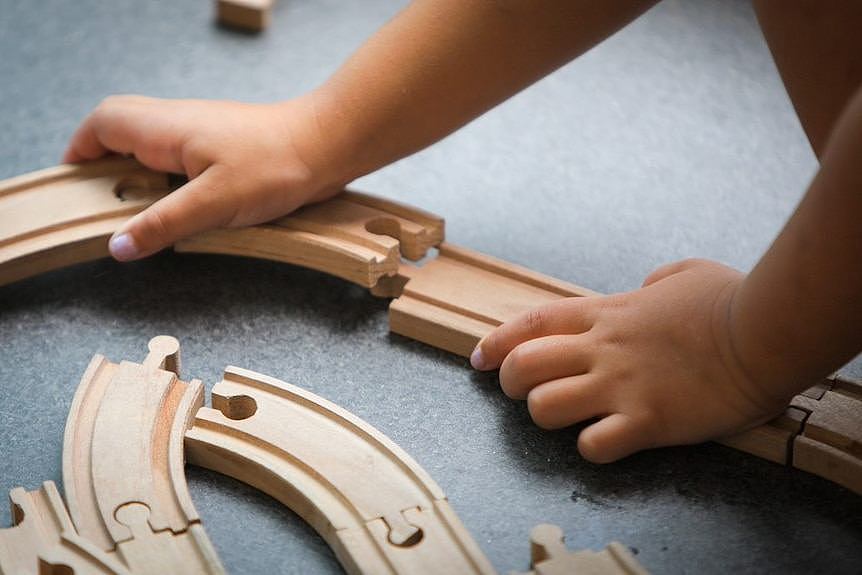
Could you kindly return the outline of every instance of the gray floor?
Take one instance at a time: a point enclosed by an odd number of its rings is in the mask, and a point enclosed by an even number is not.
[[[547,434],[531,425],[524,406],[502,397],[495,376],[475,374],[459,358],[387,333],[385,304],[338,280],[294,267],[241,259],[167,254],[130,266],[103,261],[45,275],[0,290],[0,491],[60,478],[61,435],[75,386],[91,355],[98,352],[116,360],[142,358],[149,337],[166,332],[182,339],[186,372],[212,384],[228,362],[309,388],[364,418],[410,452],[441,485],[466,524],[500,572],[528,567],[528,530],[540,521],[561,524],[574,548],[600,548],[615,538],[631,546],[653,572],[862,572],[862,498],[816,478],[714,445],[650,451],[609,466],[588,465],[575,452],[575,430]],[[429,209],[446,217],[450,240],[601,291],[631,290],[658,264],[690,256],[709,257],[750,269],[789,215],[817,167],[746,2],[666,1],[627,30],[433,148],[360,181],[357,187]],[[397,10],[400,3],[381,0],[285,0],[278,3],[272,28],[260,37],[232,33],[213,26],[209,1],[0,1],[0,179],[55,164],[79,119],[104,96],[116,92],[265,101],[299,94],[324,79],[354,47]],[[328,547],[290,511],[237,482],[190,467],[191,490],[212,539],[231,573],[329,573],[340,569]],[[862,375],[858,360],[846,372]]]

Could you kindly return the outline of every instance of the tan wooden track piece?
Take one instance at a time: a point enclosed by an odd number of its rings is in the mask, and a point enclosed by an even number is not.
[[[213,388],[213,408],[200,408],[192,428],[185,433],[188,462],[237,478],[271,495],[298,513],[328,542],[347,573],[459,574],[494,573],[493,568],[455,514],[440,488],[412,458],[376,429],[340,407],[295,386],[245,370],[228,367],[221,382]]]
[[[398,277],[384,279],[373,292],[382,296],[399,296],[390,305],[390,328],[392,332],[468,357],[480,339],[494,328],[530,309],[542,304],[568,297],[598,295],[593,291],[522,268],[465,248],[442,242],[437,257],[420,267],[406,263],[401,266]]]
[[[223,573],[223,569],[202,528],[187,488],[184,469],[184,434],[198,408],[203,404],[203,387],[200,381],[184,382],[178,379],[180,344],[172,337],[160,336],[150,340],[148,357],[140,364],[125,361],[115,365],[97,354],[90,363],[75,394],[64,436],[63,479],[70,516],[79,533],[103,551],[116,554],[134,574],[184,573]]]
[[[816,474],[862,495],[862,383],[838,377],[832,380],[832,385],[818,397],[803,394],[796,397],[791,406],[807,413],[801,433],[793,442],[791,461],[793,467]]]
[[[604,550],[597,552],[587,550],[572,552],[566,548],[562,531],[556,525],[542,524],[534,527],[530,535],[531,547],[531,570],[524,575],[646,575],[647,571],[642,568],[632,554],[625,546],[617,542],[612,542]]]
[[[132,160],[114,158],[80,165],[64,165],[20,176],[0,182],[0,286],[60,267],[108,256],[107,240],[124,221],[170,191],[167,175],[147,170]]]
[[[429,249],[443,242],[444,224],[442,218],[396,202],[352,191],[346,191],[323,203],[306,206],[287,216],[269,223],[248,228],[214,230],[177,243],[174,249],[179,252],[211,253],[251,257],[285,262],[325,272],[365,287],[373,287],[383,277],[397,275],[402,255],[414,261],[423,258]]]
[[[61,166],[0,182],[0,285],[65,266],[108,256],[107,239],[124,221],[170,191],[167,176],[144,168],[132,160],[110,159],[86,164]],[[367,287],[377,284],[380,278],[398,273],[401,257],[418,260],[443,240],[444,226],[442,218],[392,201],[355,192],[346,191],[325,203],[307,206],[282,219],[252,228],[215,230],[180,242],[175,246],[176,251],[236,255],[281,261],[325,272]]]
[[[10,528],[0,529],[0,575],[66,575],[70,573],[77,575],[129,575],[128,569],[115,558],[104,552],[91,542],[79,536],[68,514],[65,506],[54,483],[47,481],[38,490],[27,492],[21,488],[13,489],[10,493],[14,526]]]
[[[216,18],[220,24],[253,32],[260,32],[270,25],[272,8],[275,0],[216,0]]]

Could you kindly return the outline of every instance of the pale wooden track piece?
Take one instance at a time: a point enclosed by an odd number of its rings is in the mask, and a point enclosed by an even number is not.
[[[369,424],[328,401],[285,382],[230,366],[213,389],[213,407],[199,409],[193,427],[186,432],[186,451],[189,462],[239,479],[271,495],[299,514],[329,543],[347,573],[460,574],[493,573],[492,567],[450,507],[442,491],[411,457]]]
[[[60,166],[0,182],[0,286],[49,270],[108,256],[107,240],[128,218],[171,191],[167,175],[147,170],[132,160],[110,159],[85,164]],[[177,243],[176,251],[246,256],[285,262],[325,272],[367,287],[375,286],[382,277],[397,274],[402,256],[416,261],[443,240],[444,224],[442,218],[395,202],[355,192],[346,191],[323,203],[305,207],[284,218],[253,228],[215,230]]]
[[[60,166],[20,176],[0,182],[0,286],[56,268],[108,256],[107,239],[124,221],[170,191],[167,175],[147,170],[133,160],[114,158],[84,164]]]
[[[177,243],[174,249],[179,252],[210,253],[251,257],[279,261],[317,270],[342,278],[365,287],[375,286],[381,278],[398,274],[401,256],[414,260],[422,259],[429,249],[442,243],[444,235],[444,222],[438,216],[388,200],[352,191],[346,191],[325,202],[304,207],[286,217],[261,225],[248,228],[213,230]]]
[[[70,573],[77,575],[129,575],[127,569],[115,558],[106,553],[87,540],[79,536],[75,529],[54,483],[47,481],[39,490],[28,492],[21,488],[13,489],[10,494],[14,527],[0,530],[0,575],[64,575]]]
[[[733,436],[717,440],[721,444],[779,464],[789,464],[795,439],[802,430],[807,412],[791,405],[786,409],[784,414],[769,422]]]
[[[197,410],[203,403],[203,387],[200,381],[185,382],[178,379],[178,374],[163,368],[178,368],[179,344],[173,337],[160,336],[150,340],[148,357],[140,364],[125,361],[115,365],[98,355],[93,358],[76,392],[68,418],[64,440],[63,478],[70,515],[79,533],[107,552],[115,552],[135,574],[180,573],[224,573],[220,563],[200,524],[200,520],[188,492],[184,471],[184,434]]]
[[[420,267],[405,264],[401,266],[398,278],[384,281],[374,292],[379,295],[398,296],[390,305],[390,328],[392,332],[468,357],[478,341],[494,328],[536,306],[569,297],[598,295],[593,291],[534,272],[449,243],[441,243],[437,257]]]
[[[275,0],[216,0],[216,18],[220,24],[253,32],[260,32],[269,26],[271,19],[271,12]]]
[[[556,525],[542,524],[534,527],[530,535],[531,547],[531,571],[524,575],[646,575],[647,571],[641,567],[629,550],[623,545],[617,542],[610,543],[606,549],[598,552],[587,550],[572,552],[566,548],[562,531]]]
[[[804,395],[796,396],[792,406],[809,412],[800,435],[796,437],[793,445],[792,466],[816,474],[862,495],[862,384],[839,377],[834,380],[834,385],[817,399]]]

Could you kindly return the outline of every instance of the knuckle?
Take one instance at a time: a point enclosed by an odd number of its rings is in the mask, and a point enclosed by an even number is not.
[[[532,334],[541,333],[546,323],[546,315],[543,309],[534,309],[527,312],[524,318],[524,321],[527,331]]]

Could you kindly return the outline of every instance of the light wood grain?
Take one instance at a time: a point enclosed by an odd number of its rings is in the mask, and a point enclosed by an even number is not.
[[[27,492],[19,487],[10,492],[14,526],[6,529],[0,529],[0,575],[58,575],[69,573],[68,568],[77,575],[129,575],[127,568],[113,557],[79,535],[75,529],[54,483],[47,481],[36,491]]]
[[[80,534],[105,552],[116,551],[130,570],[136,573],[223,573],[222,569],[209,542],[198,526],[200,520],[188,492],[184,471],[184,434],[194,414],[203,402],[203,387],[200,381],[181,382],[175,373],[161,368],[178,365],[179,345],[172,337],[160,336],[151,340],[147,357],[142,364],[125,361],[115,365],[101,356],[94,357],[83,377],[73,400],[64,437],[63,478],[70,516]]]
[[[237,478],[271,495],[301,515],[329,544],[348,573],[493,573],[492,567],[449,506],[442,491],[413,459],[377,430],[345,410],[306,391],[272,378],[237,368],[227,368],[223,380],[213,388],[213,407],[199,410],[193,427],[186,433],[186,446],[189,462]]]

